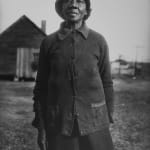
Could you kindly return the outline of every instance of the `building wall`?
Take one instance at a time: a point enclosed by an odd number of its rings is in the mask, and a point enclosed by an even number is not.
[[[39,49],[42,39],[46,36],[41,32],[29,21],[24,18],[22,18],[19,22],[13,25],[5,31],[3,33],[0,37],[0,75],[14,75],[16,72],[16,64],[17,48],[34,48]]]

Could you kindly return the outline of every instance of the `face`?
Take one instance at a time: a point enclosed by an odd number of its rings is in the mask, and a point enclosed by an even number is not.
[[[64,0],[63,4],[62,5],[62,11],[64,19],[68,21],[74,22],[83,21],[84,16],[87,15],[86,5],[85,0]]]

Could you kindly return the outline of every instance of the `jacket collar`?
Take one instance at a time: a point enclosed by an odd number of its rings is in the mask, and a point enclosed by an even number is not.
[[[65,39],[72,31],[72,30],[68,28],[65,22],[63,22],[60,27],[59,31],[58,32],[58,38],[61,40]],[[83,27],[80,27],[80,28],[75,31],[77,31],[82,34],[82,36],[86,39],[87,39],[89,31],[89,29],[85,23],[81,26]]]

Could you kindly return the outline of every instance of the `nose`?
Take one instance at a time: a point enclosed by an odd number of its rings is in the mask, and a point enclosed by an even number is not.
[[[73,7],[77,6],[77,0],[71,0],[70,2],[71,6],[75,6]]]

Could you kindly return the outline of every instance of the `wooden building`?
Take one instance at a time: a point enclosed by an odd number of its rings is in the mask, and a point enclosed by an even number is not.
[[[27,16],[24,15],[20,18],[3,32],[0,35],[0,76],[4,76],[7,75],[19,78],[25,77],[26,78],[30,78],[34,77],[35,71],[34,67],[33,69],[33,64],[37,62],[38,58],[39,48],[42,40],[46,35],[44,31],[33,23]],[[45,22],[42,22],[42,26],[43,24]]]
[[[116,75],[123,75],[134,76],[135,69],[134,71],[135,68],[134,68],[132,63],[130,63],[125,60],[121,59],[118,59],[112,62],[111,63],[111,72],[113,76]]]

